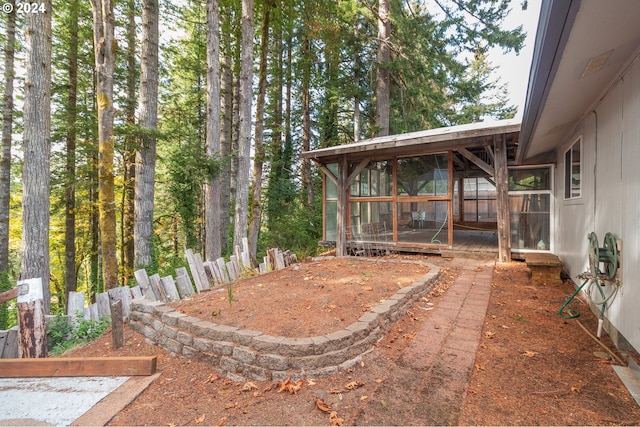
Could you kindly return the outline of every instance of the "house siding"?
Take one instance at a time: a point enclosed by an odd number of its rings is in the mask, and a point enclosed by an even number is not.
[[[588,270],[588,233],[595,231],[602,248],[605,232],[611,232],[622,239],[622,268],[620,274],[622,285],[618,294],[610,304],[605,315],[611,327],[609,332],[622,348],[628,343],[640,352],[640,311],[636,303],[640,300],[640,61],[637,57],[619,80],[608,91],[592,112],[585,111],[585,115],[576,132],[561,145],[557,152],[556,185],[555,191],[556,203],[556,226],[555,249],[574,281],[580,285],[577,275]],[[564,153],[578,137],[582,138],[582,180],[580,199],[564,200]],[[612,291],[612,285],[607,285],[605,291],[607,295]],[[618,333],[625,339],[619,339]]]

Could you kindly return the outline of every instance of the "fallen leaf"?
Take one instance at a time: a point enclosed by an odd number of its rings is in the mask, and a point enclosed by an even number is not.
[[[287,379],[279,384],[279,388],[278,393],[282,392],[283,391],[287,391],[291,394],[296,394],[298,390],[299,391],[303,384],[303,380],[301,379],[295,382],[292,382],[290,377],[287,377]]]
[[[405,339],[412,339],[414,338],[416,334],[414,333],[407,333],[409,334],[404,334],[402,337]]]
[[[381,400],[380,402],[382,407],[386,410],[388,410],[388,408],[387,404],[385,400]]]
[[[211,374],[207,380],[206,379],[206,383],[212,383],[220,379],[220,377],[216,374]]]
[[[332,426],[342,426],[344,422],[344,419],[339,417],[335,411],[331,411],[329,419],[331,427]]]
[[[526,350],[522,355],[530,358],[535,356],[537,353],[538,352],[530,351]]]
[[[320,398],[316,398],[316,405],[318,409],[324,412],[331,413],[332,411],[330,407],[324,402],[324,400]]]
[[[316,383],[314,379],[307,379],[307,385],[310,386],[316,385]]]
[[[357,381],[353,381],[343,386],[347,389],[350,390],[354,390],[360,387],[364,386],[364,383]]]
[[[198,417],[195,421],[196,424],[200,424],[201,423],[205,420],[206,416],[206,414],[201,415],[203,416]]]
[[[486,332],[485,333],[485,337],[489,339],[490,339],[494,338],[495,334],[494,332],[488,331]]]
[[[225,409],[231,409],[235,407],[237,405],[233,402],[230,402],[225,405]]]
[[[227,420],[227,416],[223,417],[219,419],[217,424],[215,424],[219,427],[225,425]]]
[[[367,399],[369,397],[365,395],[364,395],[360,397],[360,401],[363,401]]]
[[[580,393],[580,389],[578,387],[572,386],[571,388],[571,392],[576,394]]]
[[[365,291],[373,291],[373,287],[369,286],[362,286],[362,290]]]
[[[242,392],[246,392],[257,389],[257,387],[254,383],[250,382],[246,382],[242,387],[241,390]]]
[[[502,328],[505,329],[509,329],[509,326],[505,325],[501,325]]]
[[[376,379],[375,382],[379,384],[383,382],[383,380],[381,379]]]
[[[479,371],[483,371],[485,370],[484,366],[478,363],[476,365],[475,363],[475,368]]]

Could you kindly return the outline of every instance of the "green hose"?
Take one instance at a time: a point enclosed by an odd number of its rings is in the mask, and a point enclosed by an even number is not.
[[[565,307],[569,304],[582,289],[587,283],[592,280],[588,279],[583,282],[581,286],[577,288],[577,289],[565,303],[563,304],[558,312],[558,315],[566,319],[570,319],[579,317],[579,311],[571,307],[567,309],[567,314],[564,314]]]

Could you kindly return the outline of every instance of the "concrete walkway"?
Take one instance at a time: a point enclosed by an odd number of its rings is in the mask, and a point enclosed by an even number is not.
[[[411,343],[403,352],[382,386],[375,393],[375,399],[378,403],[370,402],[366,411],[355,421],[355,425],[397,425],[398,413],[402,412],[403,424],[412,425],[459,425],[458,420],[474,364],[489,300],[495,261],[455,258],[447,265],[461,271],[445,294],[435,300],[436,305]]]

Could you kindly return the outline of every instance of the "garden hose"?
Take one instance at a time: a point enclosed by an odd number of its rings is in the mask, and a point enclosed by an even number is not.
[[[582,289],[587,283],[591,281],[590,279],[586,279],[581,285],[561,307],[559,311],[558,310],[558,315],[566,319],[576,318],[580,315],[577,309],[571,308],[571,307],[567,309],[567,313],[565,316],[564,312],[565,308],[575,297]]]

